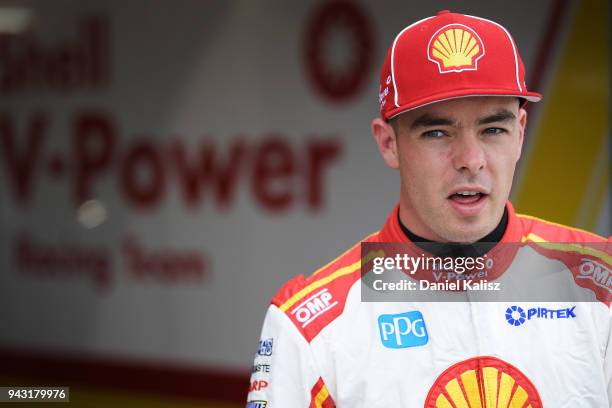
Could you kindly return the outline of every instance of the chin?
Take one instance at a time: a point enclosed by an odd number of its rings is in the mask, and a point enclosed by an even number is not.
[[[456,219],[446,224],[451,227],[446,229],[446,237],[450,242],[467,243],[473,243],[485,237],[495,229],[501,217],[501,212],[499,218],[495,215],[484,213],[477,217],[473,217],[472,219]]]
[[[477,241],[484,237],[493,230],[494,227],[490,228],[486,226],[481,226],[477,228],[473,226],[466,227],[459,226],[452,230],[440,235],[444,237],[447,241],[457,243],[472,243]]]

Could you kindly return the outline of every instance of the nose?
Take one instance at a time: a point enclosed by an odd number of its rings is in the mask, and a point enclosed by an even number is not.
[[[474,175],[486,167],[486,156],[484,147],[479,139],[475,135],[465,134],[455,140],[453,147],[453,164],[456,170],[460,172],[467,172]]]

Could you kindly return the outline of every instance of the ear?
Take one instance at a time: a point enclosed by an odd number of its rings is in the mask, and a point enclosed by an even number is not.
[[[519,126],[519,139],[517,155],[517,161],[520,159],[522,151],[522,147],[524,142],[524,138],[527,121],[527,113],[525,109],[521,108],[519,110],[519,116],[518,120]]]
[[[383,159],[388,166],[393,169],[399,169],[399,162],[397,152],[396,134],[392,126],[380,118],[375,118],[371,124],[371,132],[377,144],[380,153]]]

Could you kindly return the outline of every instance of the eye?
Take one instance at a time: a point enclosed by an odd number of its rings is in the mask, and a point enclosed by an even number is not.
[[[439,130],[431,130],[423,133],[421,136],[425,138],[432,138],[432,139],[436,138],[440,138],[446,135],[445,134],[443,131]]]
[[[487,134],[495,135],[499,134],[506,133],[506,130],[502,128],[491,127],[484,130],[484,133]]]

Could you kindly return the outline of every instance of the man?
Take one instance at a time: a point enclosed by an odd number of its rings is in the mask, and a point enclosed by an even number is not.
[[[478,241],[512,246],[509,262],[481,272],[494,282],[508,282],[510,278],[570,280],[574,292],[590,302],[572,302],[569,298],[543,304],[534,298],[520,304],[514,301],[478,302],[465,291],[461,302],[414,302],[408,297],[402,302],[363,302],[363,275],[372,272],[360,243],[306,279],[300,275],[288,283],[274,296],[265,320],[253,370],[247,407],[612,407],[612,314],[610,303],[612,288],[603,278],[610,273],[610,255],[603,246],[607,240],[587,232],[516,214],[508,199],[516,164],[520,156],[526,123],[525,101],[538,101],[541,95],[526,91],[523,65],[511,36],[501,25],[481,18],[442,11],[403,29],[395,38],[382,69],[380,92],[381,117],[373,120],[371,130],[386,165],[401,172],[400,201],[381,230],[364,239],[365,244],[404,243],[414,250],[430,242],[458,244],[460,252],[476,246]]]

